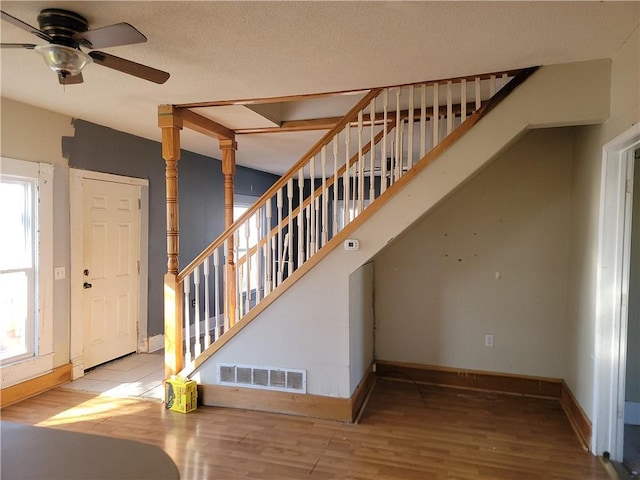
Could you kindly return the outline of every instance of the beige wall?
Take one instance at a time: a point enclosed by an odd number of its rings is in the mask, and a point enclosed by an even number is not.
[[[640,35],[637,29],[613,58],[611,72],[611,99],[609,120],[601,125],[579,128],[576,134],[573,159],[569,267],[569,285],[567,301],[567,340],[565,344],[565,380],[589,418],[594,419],[594,371],[596,324],[596,277],[602,159],[602,148],[606,143],[627,130],[640,119]]]
[[[565,309],[567,283],[572,129],[541,129],[531,131],[460,190],[445,200],[412,228],[375,258],[376,359],[550,377],[562,377]],[[494,347],[485,347],[485,334],[494,334]]]
[[[342,273],[344,260],[330,255],[286,291],[255,320],[249,324],[202,365],[191,377],[204,384],[217,384],[217,363],[226,363],[307,370],[307,392],[312,394],[344,398],[350,397],[349,345],[350,347],[348,310],[349,298],[349,276]]]
[[[350,392],[354,391],[372,363],[374,359],[374,266],[373,262],[369,262],[358,269],[349,276],[349,356]]]
[[[69,172],[67,160],[63,157],[62,137],[74,135],[74,130],[69,117],[17,102],[6,98],[1,98],[1,131],[0,156],[28,161],[48,163],[54,165],[53,210],[53,267],[66,267],[66,279],[53,281],[53,331],[54,365],[59,366],[69,362],[69,209]]]

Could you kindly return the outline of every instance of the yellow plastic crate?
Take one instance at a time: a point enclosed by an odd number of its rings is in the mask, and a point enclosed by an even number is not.
[[[165,408],[174,411],[185,413],[195,410],[197,407],[197,385],[195,381],[182,377],[173,376],[165,382]]]

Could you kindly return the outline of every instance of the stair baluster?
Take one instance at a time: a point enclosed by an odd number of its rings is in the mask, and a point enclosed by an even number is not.
[[[481,76],[376,89],[365,94],[355,107],[252,207],[177,276],[178,295],[182,295],[181,317],[184,335],[184,365],[191,369],[197,356],[211,351],[236,326],[256,308],[282,287],[300,269],[371,205],[377,198],[385,194],[413,168],[429,157],[429,152],[471,117],[467,103],[469,86],[477,110],[513,78],[513,73]],[[446,106],[440,104],[440,87],[445,88]],[[389,90],[395,94],[395,105],[389,106]]]

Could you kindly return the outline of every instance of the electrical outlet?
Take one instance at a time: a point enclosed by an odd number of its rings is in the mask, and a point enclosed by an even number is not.
[[[56,267],[54,270],[54,276],[55,280],[59,280],[64,279],[66,275],[65,268],[66,267]]]
[[[486,334],[485,337],[485,346],[488,347],[493,347],[494,345],[494,335],[492,334]]]

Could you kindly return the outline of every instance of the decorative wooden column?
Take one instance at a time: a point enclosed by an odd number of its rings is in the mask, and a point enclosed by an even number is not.
[[[180,155],[180,129],[172,127],[162,129],[162,143],[163,145],[162,154],[166,164],[165,172],[166,188],[167,240],[167,272],[173,274],[177,275],[179,266],[179,227],[178,204],[178,162]]]
[[[236,169],[235,158],[235,153],[237,149],[237,144],[234,139],[220,139],[219,144],[222,154],[222,172],[224,176],[224,200],[225,222],[225,229],[229,228],[233,222],[234,194],[234,177]],[[236,321],[236,297],[237,293],[236,276],[236,266],[234,256],[234,239],[231,235],[228,240],[228,244],[225,286],[227,290],[226,298],[227,298],[226,310],[229,320],[229,327],[233,326]]]
[[[158,108],[158,123],[162,131],[162,155],[166,164],[165,174],[166,186],[167,234],[167,272],[164,277],[165,359],[165,377],[167,378],[183,369],[182,302],[182,287],[178,279],[179,257],[179,228],[178,205],[178,161],[180,157],[180,131],[182,127],[182,121],[174,112],[173,106],[163,105]]]

